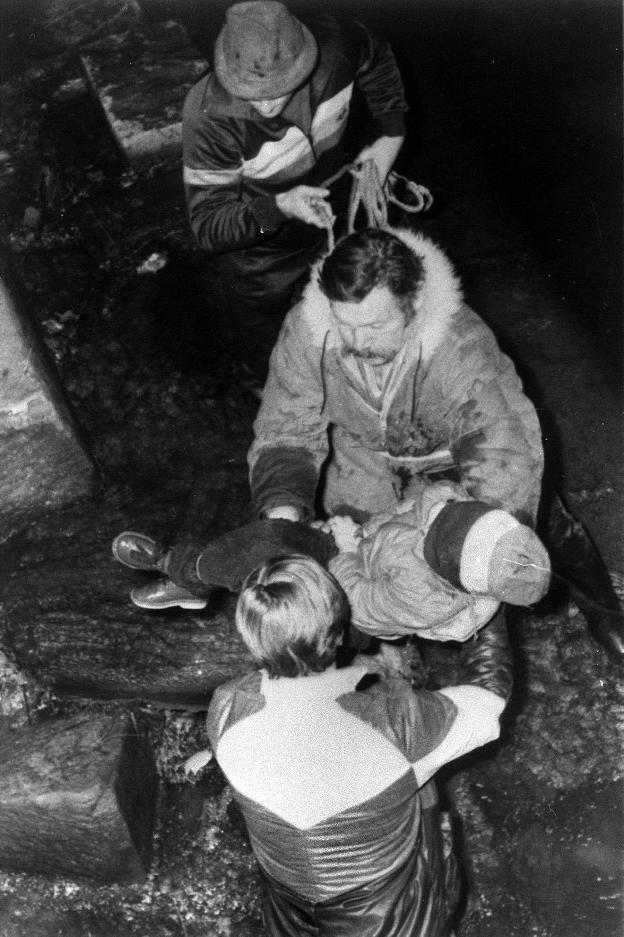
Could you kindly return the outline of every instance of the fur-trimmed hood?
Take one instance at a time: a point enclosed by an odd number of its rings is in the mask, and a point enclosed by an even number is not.
[[[451,316],[463,305],[463,295],[460,281],[450,261],[439,246],[423,234],[409,229],[387,227],[388,231],[404,242],[422,261],[424,272],[424,281],[422,289],[422,303],[408,329],[420,342],[422,360],[428,360],[438,346],[447,330]],[[328,333],[335,329],[329,301],[320,289],[319,276],[324,257],[313,265],[311,277],[301,302],[301,310],[315,338],[320,342]]]

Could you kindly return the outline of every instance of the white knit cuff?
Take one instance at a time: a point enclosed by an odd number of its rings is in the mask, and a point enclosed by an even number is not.
[[[489,594],[489,583],[488,579],[489,567],[493,552],[500,538],[508,532],[522,526],[512,515],[505,511],[496,509],[487,512],[472,525],[463,543],[460,560],[460,582],[464,589],[473,594]]]

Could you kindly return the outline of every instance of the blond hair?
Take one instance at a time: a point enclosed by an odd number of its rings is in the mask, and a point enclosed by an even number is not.
[[[335,578],[313,559],[305,555],[293,554],[268,560],[250,574],[245,580],[236,608],[236,627],[253,656],[274,677],[284,676],[292,677],[322,672],[335,660],[336,650],[348,619],[348,604],[345,594]]]

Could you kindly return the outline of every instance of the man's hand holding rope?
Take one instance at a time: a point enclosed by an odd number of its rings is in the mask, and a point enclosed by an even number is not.
[[[276,195],[276,204],[280,211],[288,218],[294,218],[319,228],[331,228],[335,220],[330,204],[326,200],[330,193],[328,188],[323,186],[315,186],[299,185],[288,191]]]
[[[376,167],[382,189],[385,184],[389,173],[397,157],[402,145],[404,137],[400,136],[391,137],[389,136],[381,136],[371,144],[363,149],[354,160],[356,166],[360,167],[368,161],[372,160]]]
[[[367,225],[373,227],[385,227],[388,222],[388,203],[394,204],[405,212],[412,213],[429,210],[433,202],[433,197],[427,188],[393,172],[388,174],[385,184],[381,183],[376,162],[371,158],[360,164],[354,163],[346,165],[323,183],[326,190],[347,172],[353,176],[348,212],[347,233],[355,231],[355,220],[360,204],[365,211]],[[410,198],[410,202],[402,202],[393,193],[400,182],[404,185],[406,193]],[[328,252],[334,249],[333,221],[326,226],[328,231]]]

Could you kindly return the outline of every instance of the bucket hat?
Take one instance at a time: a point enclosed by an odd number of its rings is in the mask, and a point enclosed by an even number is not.
[[[249,100],[269,100],[281,97],[295,90],[311,73],[316,63],[318,51],[316,42],[310,31],[280,3],[273,0],[252,0],[233,5],[226,11],[226,21],[215,43],[215,69],[219,82],[234,96]]]

